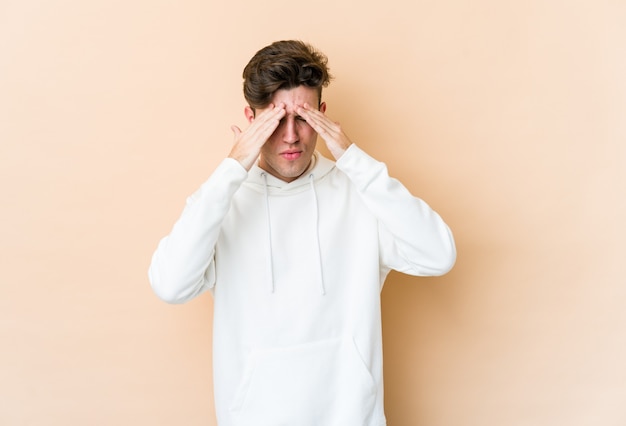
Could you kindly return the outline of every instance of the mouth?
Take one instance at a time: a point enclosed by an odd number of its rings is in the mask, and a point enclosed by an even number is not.
[[[285,159],[290,161],[298,159],[302,154],[302,151],[285,151],[287,152],[282,152],[280,155]]]

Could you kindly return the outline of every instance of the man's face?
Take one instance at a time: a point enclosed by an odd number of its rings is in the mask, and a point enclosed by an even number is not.
[[[272,105],[285,104],[286,114],[277,128],[261,149],[259,161],[259,167],[283,181],[290,182],[296,179],[304,173],[310,164],[316,146],[317,134],[309,124],[295,112],[296,106],[301,106],[305,103],[316,106],[319,102],[317,89],[301,86],[292,89],[276,91],[272,99]],[[326,106],[323,102],[320,106],[320,111],[325,112]],[[260,109],[255,112],[259,114],[264,111]],[[254,117],[247,116],[251,122]]]

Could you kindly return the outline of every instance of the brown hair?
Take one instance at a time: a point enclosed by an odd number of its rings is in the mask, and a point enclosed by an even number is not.
[[[290,89],[300,86],[304,86],[317,89],[319,102],[321,102],[322,87],[327,87],[332,77],[327,66],[327,57],[308,44],[301,41],[289,40],[275,42],[258,51],[247,64],[243,72],[244,81],[243,86],[244,97],[253,109],[266,107],[270,102],[275,92],[281,89]]]

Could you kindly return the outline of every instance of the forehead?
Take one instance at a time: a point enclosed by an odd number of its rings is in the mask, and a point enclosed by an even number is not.
[[[305,102],[312,106],[316,106],[319,102],[317,89],[303,86],[299,86],[291,89],[281,89],[275,92],[272,98],[272,103],[276,105],[281,102],[285,104],[287,113],[294,113],[295,106],[302,106]]]

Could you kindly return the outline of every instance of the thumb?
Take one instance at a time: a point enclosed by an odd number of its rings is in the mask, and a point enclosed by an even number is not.
[[[242,132],[240,128],[238,126],[234,125],[232,125],[231,128],[235,137],[235,138],[239,136]]]

